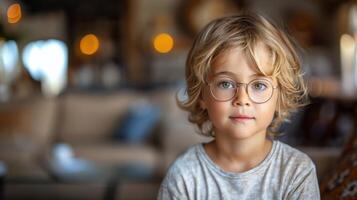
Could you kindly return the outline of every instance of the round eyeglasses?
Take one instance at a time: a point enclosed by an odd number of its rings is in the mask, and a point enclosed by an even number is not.
[[[255,79],[247,83],[238,83],[231,79],[226,77],[221,77],[219,78],[215,78],[212,82],[207,85],[209,85],[211,94],[215,100],[220,101],[228,101],[233,99],[237,94],[239,87],[243,85],[245,86],[245,90],[247,94],[251,101],[258,104],[264,103],[270,100],[273,94],[275,88],[269,80],[265,79]]]

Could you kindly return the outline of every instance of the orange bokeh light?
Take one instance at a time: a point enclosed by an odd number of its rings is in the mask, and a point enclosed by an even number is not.
[[[156,51],[160,53],[167,53],[171,51],[174,45],[174,41],[171,35],[170,35],[166,33],[160,33],[162,34],[158,34],[154,39],[153,44]]]
[[[15,23],[19,22],[20,18],[21,20],[22,14],[21,8],[20,4],[16,3],[8,7],[7,12],[8,23],[14,24]]]
[[[80,50],[83,54],[88,55],[92,55],[98,51],[100,44],[99,40],[97,36],[93,34],[86,34],[80,41]]]

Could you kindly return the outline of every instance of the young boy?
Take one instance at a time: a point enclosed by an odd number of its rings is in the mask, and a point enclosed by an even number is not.
[[[158,199],[275,199],[307,199],[311,200],[320,199],[319,190],[315,166],[309,157],[303,153],[275,139],[279,125],[296,109],[304,105],[307,99],[306,87],[303,81],[298,57],[289,38],[276,26],[263,17],[251,13],[222,18],[214,21],[207,25],[198,35],[188,56],[186,66],[186,76],[188,100],[184,102],[179,102],[180,106],[190,113],[189,118],[190,122],[195,123],[201,132],[214,138],[211,142],[204,144],[198,144],[190,148],[172,164],[159,190]]]

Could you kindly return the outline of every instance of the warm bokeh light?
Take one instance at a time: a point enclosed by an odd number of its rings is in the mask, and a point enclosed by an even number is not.
[[[154,39],[153,45],[154,45],[155,50],[159,52],[160,53],[167,53],[171,51],[174,45],[174,41],[171,35],[170,35],[166,33],[160,33],[162,34],[158,34]]]
[[[88,55],[92,55],[98,51],[100,44],[99,40],[96,35],[92,34],[86,34],[80,41],[80,50],[83,54]]]
[[[19,22],[20,18],[21,20],[22,15],[21,8],[20,4],[16,3],[8,7],[7,11],[8,23],[14,24],[15,23]]]

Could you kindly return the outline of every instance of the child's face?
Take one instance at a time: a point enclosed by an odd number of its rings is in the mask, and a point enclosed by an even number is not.
[[[272,120],[276,109],[278,93],[276,81],[267,77],[257,75],[257,70],[254,69],[242,51],[238,48],[234,48],[218,56],[212,63],[212,72],[207,79],[210,85],[205,87],[202,99],[200,103],[203,108],[207,109],[209,117],[213,125],[216,136],[221,136],[233,139],[245,139],[253,136],[257,134],[266,134],[266,131]],[[260,43],[256,48],[258,56],[258,64],[264,72],[268,73],[272,71],[272,66],[269,54],[265,47]],[[225,91],[230,88],[234,91],[235,83],[250,83],[254,83],[249,85],[241,85],[236,88],[237,94],[231,99],[229,95],[224,96]],[[214,86],[217,89],[215,98],[211,91]],[[217,101],[217,94],[221,99],[227,97],[224,101]],[[245,86],[249,88],[249,97],[246,91]]]

